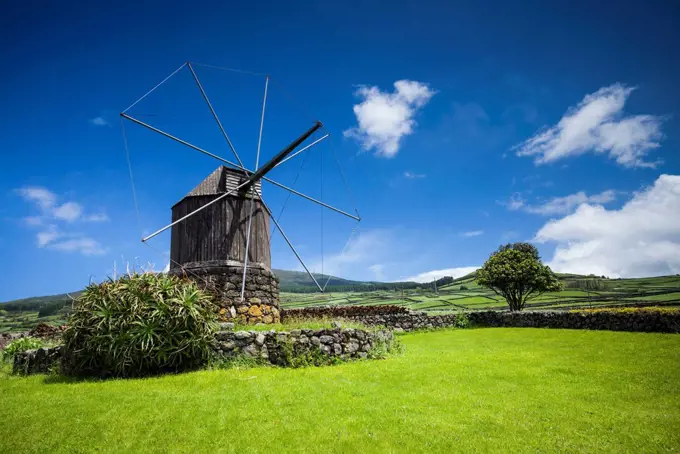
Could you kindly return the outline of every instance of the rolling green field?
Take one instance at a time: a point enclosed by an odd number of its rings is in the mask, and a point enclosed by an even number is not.
[[[384,290],[374,291],[317,294],[309,293],[282,293],[281,300],[283,308],[300,308],[321,305],[368,305],[393,304],[433,313],[441,313],[464,310],[503,309],[507,307],[504,299],[493,292],[478,285],[473,274],[456,280],[451,284],[435,289],[432,285],[424,284],[419,288],[391,291]],[[526,310],[560,309],[641,304],[663,304],[680,305],[680,276],[669,276],[628,279],[609,279],[572,275],[559,275],[565,287],[563,291],[544,294],[528,303]],[[598,290],[569,287],[574,286],[588,287],[586,281],[595,282]]]
[[[644,333],[502,328],[411,333],[401,336],[406,352],[385,360],[357,362],[328,367],[298,369],[262,368],[205,371],[147,379],[71,382],[48,376],[18,377],[0,373],[0,452],[410,452],[657,452],[677,450],[680,445],[680,393],[677,386],[680,369],[680,336]]]
[[[281,293],[281,304],[283,308],[299,308],[323,305],[373,305],[392,304],[435,314],[468,310],[506,309],[506,302],[490,290],[478,286],[474,273],[435,290],[432,284],[422,284],[417,288],[406,288],[402,290],[384,290],[319,293]],[[669,276],[628,279],[604,279],[593,277],[561,274],[559,276],[565,287],[564,291],[544,294],[528,303],[527,310],[560,309],[599,307],[623,305],[680,305],[680,276]],[[0,304],[0,333],[28,331],[38,323],[63,324],[72,300],[64,295],[52,296],[19,301],[26,306],[27,302],[36,307],[41,304],[48,304],[55,298],[65,301],[65,306],[56,313],[40,318],[36,310],[2,311],[4,305]],[[301,286],[305,282],[301,273],[288,271],[285,277],[295,276],[295,285]],[[590,283],[599,290],[577,288],[573,286],[588,287]]]

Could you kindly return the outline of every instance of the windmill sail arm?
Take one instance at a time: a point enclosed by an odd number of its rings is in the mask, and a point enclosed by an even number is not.
[[[292,142],[269,161],[260,168],[251,174],[246,185],[246,189],[255,182],[262,178],[282,161],[311,135],[323,126],[322,123],[317,121],[314,126],[309,129],[304,133]]]

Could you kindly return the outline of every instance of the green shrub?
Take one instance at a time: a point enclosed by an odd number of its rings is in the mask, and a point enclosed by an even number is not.
[[[460,312],[456,314],[455,322],[454,326],[457,328],[467,328],[470,326],[470,322],[469,318],[467,314],[463,312]]]
[[[191,369],[203,365],[211,356],[214,333],[217,329],[215,308],[210,297],[198,289],[194,282],[163,274],[144,273],[126,276],[116,281],[112,280],[88,286],[76,302],[63,336],[65,349],[65,372],[71,374],[128,377]]]
[[[468,290],[468,287],[464,285],[461,285],[459,288],[460,291]]]
[[[45,344],[41,339],[30,337],[23,337],[10,342],[0,353],[0,355],[3,361],[10,362],[14,360],[14,356],[18,353],[43,347]]]

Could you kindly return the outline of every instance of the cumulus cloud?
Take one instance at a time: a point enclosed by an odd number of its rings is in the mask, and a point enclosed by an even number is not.
[[[553,215],[563,215],[571,212],[580,205],[585,203],[598,204],[605,204],[616,200],[616,191],[612,190],[607,190],[598,194],[588,195],[583,191],[572,194],[566,196],[554,197],[540,204],[528,204],[520,193],[515,193],[506,201],[499,203],[511,211],[516,211],[521,210],[530,213],[548,216]]]
[[[106,251],[99,242],[89,237],[83,236],[49,244],[48,247],[55,250],[66,252],[76,252],[86,256],[95,255],[102,255],[106,253]]]
[[[556,250],[549,264],[555,271],[603,275],[611,277],[639,277],[680,273],[680,175],[660,175],[653,185],[636,194],[619,210],[609,210],[602,206],[586,203],[579,206],[575,212],[559,219],[549,221],[536,234],[534,240],[543,243],[556,243]]]
[[[450,276],[454,278],[460,278],[475,271],[480,268],[474,266],[472,267],[463,267],[434,270],[411,276],[405,279],[407,281],[423,282],[423,283],[432,281],[443,277]]]
[[[480,236],[484,234],[484,231],[482,230],[473,230],[475,231],[471,231],[463,232],[462,231],[461,236],[466,237],[473,237]]]
[[[416,112],[424,106],[436,92],[426,84],[416,81],[400,80],[394,83],[395,90],[391,93],[383,92],[376,86],[360,86],[355,94],[363,100],[354,106],[353,110],[357,119],[358,126],[345,131],[343,135],[356,139],[366,151],[375,150],[375,155],[392,159],[398,152],[402,138],[413,133],[416,122],[414,118]]]
[[[89,123],[95,126],[110,126],[109,122],[104,118],[102,116],[98,116],[89,120]]]
[[[106,249],[97,241],[94,239],[79,233],[69,233],[61,231],[56,225],[46,225],[41,232],[36,233],[36,243],[39,248],[45,248],[67,252],[76,252],[86,256],[93,255],[101,255],[106,253]]]
[[[28,186],[17,190],[18,194],[27,201],[35,202],[42,210],[48,210],[53,207],[57,199],[56,194],[42,187]]]
[[[539,205],[524,206],[524,210],[530,213],[544,215],[557,215],[570,213],[577,207],[584,203],[595,204],[605,204],[616,200],[616,192],[612,190],[607,190],[597,194],[588,196],[585,192],[581,191],[576,193],[561,197],[555,197],[544,203]]]
[[[62,221],[73,222],[77,221],[100,222],[104,222],[109,220],[108,216],[104,213],[88,214],[84,214],[84,209],[81,204],[73,201],[68,201],[57,205],[58,196],[53,192],[43,187],[29,186],[15,190],[25,201],[33,203],[39,208],[41,215],[24,217],[24,221],[29,225],[41,225],[51,221]]]
[[[31,186],[15,190],[25,201],[35,205],[40,214],[22,218],[24,222],[28,227],[41,229],[36,234],[36,245],[40,248],[45,248],[67,252],[77,252],[87,256],[104,254],[106,250],[98,241],[83,234],[60,230],[59,225],[73,224],[77,221],[92,222],[103,222],[109,219],[106,213],[86,214],[82,204],[72,201],[58,203],[59,197],[47,188]]]
[[[535,156],[535,164],[544,164],[590,152],[606,154],[620,165],[627,167],[655,167],[659,162],[644,161],[650,150],[657,148],[662,137],[661,127],[662,117],[647,115],[623,116],[623,106],[634,89],[618,83],[600,89],[596,92],[588,95],[577,105],[569,109],[556,125],[540,131],[524,142],[514,147],[518,156]]]
[[[75,202],[67,202],[55,208],[52,212],[53,216],[57,219],[66,220],[64,221],[72,222],[80,218],[83,211],[82,206]]]

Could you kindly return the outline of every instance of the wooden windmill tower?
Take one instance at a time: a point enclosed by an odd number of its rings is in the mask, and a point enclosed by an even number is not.
[[[172,223],[142,239],[143,243],[171,227],[170,272],[194,279],[198,285],[213,293],[218,304],[220,318],[224,320],[234,319],[250,323],[274,323],[280,321],[278,278],[271,272],[270,229],[271,220],[320,291],[324,289],[307,267],[270,210],[262,195],[262,180],[359,222],[360,217],[348,213],[272,180],[266,176],[270,171],[327,138],[329,134],[299,149],[323,125],[318,121],[263,165],[259,165],[262,134],[269,79],[266,75],[255,170],[248,170],[242,162],[211,104],[191,64],[187,62],[119,115],[123,118],[218,160],[224,163],[172,207]],[[185,67],[190,71],[220,130],[238,163],[232,162],[139,120],[128,113],[136,104]]]

